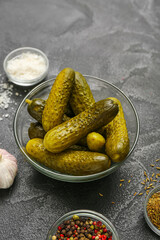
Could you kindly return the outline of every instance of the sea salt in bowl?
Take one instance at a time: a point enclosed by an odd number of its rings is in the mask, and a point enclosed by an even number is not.
[[[40,82],[47,76],[49,67],[49,61],[46,55],[40,50],[35,48],[27,47],[22,47],[24,48],[20,48],[16,49],[8,54],[5,59],[3,64],[4,70],[10,82],[12,82],[15,84],[22,86],[31,86],[36,84]]]

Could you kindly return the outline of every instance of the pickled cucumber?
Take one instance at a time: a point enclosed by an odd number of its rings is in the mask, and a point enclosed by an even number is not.
[[[44,148],[43,141],[42,139],[36,138],[29,141],[26,146],[26,150],[30,156],[36,160],[37,161],[52,169],[62,173],[79,176],[88,175],[100,172],[105,170],[109,168],[111,164],[111,162],[107,155],[99,153],[94,152],[82,151],[67,150],[61,153],[57,154],[52,153],[48,151]]]
[[[115,98],[108,98],[110,99],[117,103],[119,107],[119,111],[117,115],[110,123],[106,125],[106,141],[105,150],[107,155],[111,158],[113,162],[120,162],[124,160],[127,155],[129,151],[129,140],[127,128],[122,106],[119,100]]]
[[[36,120],[40,123],[42,123],[42,115],[46,101],[40,98],[36,98],[32,100],[27,99],[25,100],[28,105],[27,109],[30,115]]]
[[[31,123],[29,128],[28,130],[28,134],[30,139],[37,138],[41,138],[43,139],[46,133],[43,128],[41,124],[38,122],[34,122],[36,123]]]
[[[87,137],[87,143],[88,147],[91,151],[100,152],[102,151],[105,144],[105,138],[100,134],[96,132],[92,132],[88,134]]]
[[[95,103],[95,101],[93,95],[89,86],[85,78],[81,73],[77,72],[75,72],[75,82],[70,99],[70,104],[75,114],[76,115],[82,112],[88,108]],[[85,137],[79,141],[79,144],[85,146],[87,146],[87,136]],[[99,129],[97,129],[97,132],[103,135],[105,131],[103,127]]]
[[[73,69],[69,68],[64,68],[58,75],[53,85],[48,98],[45,105],[42,116],[42,125],[44,129],[46,132],[58,125],[62,122],[62,119],[65,112],[66,107],[69,101],[70,96],[73,86],[75,77],[75,73]]]
[[[99,128],[105,124],[108,123],[114,119],[118,112],[118,105],[113,101],[109,99],[104,99],[94,104],[89,108],[78,115],[63,123],[55,127],[48,132],[46,134],[44,138],[44,145],[47,150],[51,152],[56,153],[61,152],[73,145],[77,143],[80,139],[87,135],[90,132]]]
[[[95,101],[90,88],[85,78],[81,73],[77,72],[75,72],[75,83],[73,87],[72,93],[70,99],[70,104],[75,114],[76,115],[82,112],[88,108],[95,103]]]

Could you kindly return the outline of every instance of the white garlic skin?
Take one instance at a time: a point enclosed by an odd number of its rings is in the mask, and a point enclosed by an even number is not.
[[[5,150],[4,149],[0,149],[0,189],[6,189],[10,187],[13,183],[18,170],[17,162],[16,158]]]

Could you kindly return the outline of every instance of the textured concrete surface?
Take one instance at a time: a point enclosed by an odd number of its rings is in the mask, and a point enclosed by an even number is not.
[[[144,169],[150,178],[153,172],[158,172],[155,168],[151,168],[150,164],[160,157],[160,143],[159,139],[160,133],[160,6],[159,0],[114,0],[110,1],[100,0],[59,0],[0,0],[0,94],[7,90],[4,84],[8,82],[3,71],[2,63],[6,55],[13,49],[24,46],[36,47],[44,51],[48,56],[50,62],[49,77],[68,66],[74,68],[82,73],[100,77],[109,81],[122,89],[133,102],[138,112],[140,119],[140,138],[135,150],[122,167],[110,176],[98,181],[82,184],[75,184],[59,182],[46,177],[36,171],[25,161],[16,144],[13,134],[13,119],[18,105],[29,90],[14,85],[12,89],[7,91],[10,97],[6,109],[0,107],[0,148],[5,148],[18,158],[18,174],[12,187],[7,190],[0,190],[0,240],[31,240],[44,239],[52,223],[63,214],[69,211],[82,208],[95,210],[103,214],[111,220],[117,229],[121,240],[128,240],[132,239],[141,240],[159,240],[158,236],[151,231],[144,220],[143,211],[143,205],[145,198],[145,194],[141,196],[133,194],[144,192],[141,182],[144,178]],[[120,188],[120,179],[126,179]],[[103,197],[99,197],[99,193],[103,193]]]

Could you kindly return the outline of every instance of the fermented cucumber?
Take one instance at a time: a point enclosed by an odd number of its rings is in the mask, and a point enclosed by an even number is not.
[[[75,175],[80,176],[84,175],[88,175],[100,172],[105,170],[109,168],[111,164],[111,162],[107,155],[99,153],[86,151],[81,151],[67,150],[63,152],[58,154],[52,153],[48,151],[44,148],[43,141],[42,139],[36,138],[29,141],[26,146],[26,150],[30,156],[36,160],[37,161],[52,169],[65,174]]]
[[[95,101],[90,88],[85,78],[81,73],[77,72],[75,72],[75,83],[73,87],[72,93],[70,99],[70,104],[75,114],[76,115],[82,112],[86,109],[88,108],[95,103]]]
[[[75,115],[77,115],[85,110],[95,103],[95,100],[86,79],[85,78],[81,73],[77,72],[75,72],[75,82],[70,99],[70,104]],[[85,146],[87,146],[87,140],[85,136],[84,138],[80,139],[79,144]],[[99,129],[97,129],[97,133],[98,132],[101,134],[102,131],[104,134],[104,129],[103,127]]]
[[[30,115],[40,123],[42,123],[42,115],[46,101],[40,98],[36,98],[32,100],[28,99],[25,100],[25,101],[28,105],[27,109]]]
[[[46,133],[43,128],[41,124],[38,122],[33,123],[33,121],[30,125],[29,129],[28,130],[28,134],[30,139],[37,138],[41,138],[43,139]]]
[[[69,68],[64,68],[58,75],[53,85],[48,98],[45,105],[42,116],[42,123],[43,127],[46,132],[58,125],[62,122],[63,115],[64,115],[66,107],[69,101],[70,96],[73,86],[75,77],[75,73],[73,69]]]
[[[105,138],[100,134],[96,132],[92,132],[88,134],[87,137],[87,145],[88,147],[91,151],[100,152],[102,151],[105,144]]]
[[[104,99],[94,104],[89,108],[82,112],[78,115],[63,123],[55,127],[46,133],[45,137],[44,138],[44,145],[47,150],[52,152],[55,153],[61,152],[73,145],[77,143],[80,139],[87,135],[90,132],[95,130],[99,128],[105,124],[108,123],[114,119],[118,112],[118,105],[113,101],[109,99]]]
[[[31,100],[30,99],[26,99],[25,101],[28,105],[27,109],[29,114],[36,120],[40,123],[42,123],[42,115],[46,102],[47,101],[40,98],[35,98]],[[68,117],[66,116],[70,117],[73,117],[74,115],[74,114],[69,104],[68,104],[65,109],[64,113],[65,113],[62,119],[63,119],[62,122]]]
[[[119,107],[119,111],[117,115],[110,123],[106,125],[106,141],[105,150],[107,155],[111,158],[113,162],[120,162],[124,160],[124,159],[127,155],[129,151],[129,140],[127,128],[122,106],[119,100],[115,98],[108,98],[110,99],[117,103]]]

